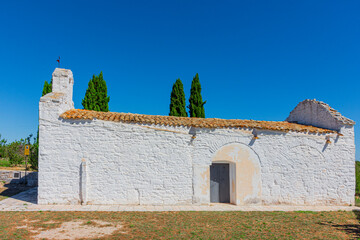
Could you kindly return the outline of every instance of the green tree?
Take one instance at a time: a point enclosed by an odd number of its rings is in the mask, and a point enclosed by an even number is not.
[[[103,78],[103,74],[102,72],[97,76],[93,75],[92,79],[89,81],[87,90],[86,91],[84,99],[82,100],[82,104],[84,109],[97,111],[108,112],[109,108],[108,104],[110,100],[110,98],[107,94],[107,88],[105,80]]]
[[[42,96],[43,96],[51,92],[52,92],[52,79],[50,83],[48,83],[45,79],[44,88],[43,86]]]
[[[360,163],[359,161],[355,161],[355,166],[356,182],[356,187],[355,194],[358,196],[360,196]]]
[[[24,163],[24,157],[25,159],[24,153],[24,149],[25,141],[26,140],[22,139],[19,141],[15,141],[7,145],[7,153],[9,160],[10,165],[12,166],[16,166],[20,165]]]
[[[25,143],[30,145],[30,154],[28,157],[28,162],[33,170],[38,170],[38,149],[39,145],[38,136],[33,138],[33,143],[31,143],[31,139],[33,135],[31,133],[26,139]]]
[[[6,139],[2,139],[1,134],[0,135],[0,158],[6,158],[7,156],[6,148],[7,144],[7,140]]]
[[[93,80],[96,77],[94,76],[93,75],[93,79],[89,81],[87,90],[86,91],[84,99],[82,101],[83,108],[89,110],[95,110],[97,107],[96,103],[97,99],[97,95],[95,90]],[[98,109],[97,111],[99,111]]]
[[[170,103],[170,111],[169,116],[174,116],[187,117],[186,106],[185,95],[182,81],[179,79],[177,79],[172,88]]]
[[[192,117],[205,118],[205,114],[204,105],[206,102],[205,100],[203,103],[201,93],[201,86],[198,73],[197,72],[195,76],[193,79],[191,86],[189,102],[190,103],[188,107],[189,109],[190,117]]]

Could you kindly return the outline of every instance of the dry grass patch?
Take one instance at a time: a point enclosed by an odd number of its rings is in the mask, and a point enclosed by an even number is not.
[[[82,239],[86,238],[95,239],[112,235],[115,231],[119,230],[123,227],[118,224],[114,224],[98,220],[94,220],[85,222],[82,220],[75,220],[77,221],[63,222],[59,227],[46,230],[33,230],[39,233],[34,236],[33,235],[33,239],[57,239],[61,240],[66,239]]]
[[[10,170],[17,171],[25,171],[25,165],[23,166],[11,166],[13,167],[8,166],[4,167],[6,166],[0,166],[0,170],[4,170],[6,171]],[[29,166],[27,170],[29,171]]]
[[[0,212],[0,239],[111,239],[243,239],[355,239],[360,237],[360,214],[356,212],[342,212],[337,212]]]

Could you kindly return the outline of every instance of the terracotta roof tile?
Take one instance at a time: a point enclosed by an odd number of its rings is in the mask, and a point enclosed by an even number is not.
[[[104,112],[91,111],[89,110],[72,109],[60,115],[61,118],[66,119],[77,119],[90,120],[97,119],[107,121],[133,123],[150,124],[174,126],[182,126],[204,128],[244,128],[279,131],[287,132],[290,131],[316,133],[324,134],[322,133],[336,133],[336,131],[322,128],[283,121],[276,122],[274,121],[266,121],[244,120],[234,119],[202,118],[178,117],[169,116],[149,115],[126,113]]]

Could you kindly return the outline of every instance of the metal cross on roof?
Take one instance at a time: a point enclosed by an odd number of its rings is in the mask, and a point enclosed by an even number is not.
[[[60,67],[60,55],[57,60],[58,64],[59,69]]]

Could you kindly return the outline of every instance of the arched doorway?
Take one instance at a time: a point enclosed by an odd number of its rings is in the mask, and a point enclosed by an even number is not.
[[[260,202],[261,194],[261,172],[259,159],[256,153],[249,147],[243,144],[233,143],[234,144],[229,144],[222,147],[215,153],[212,159],[212,164],[210,167],[210,198],[211,202],[222,202],[226,197],[227,192],[229,193],[230,203],[238,205],[255,204]]]

